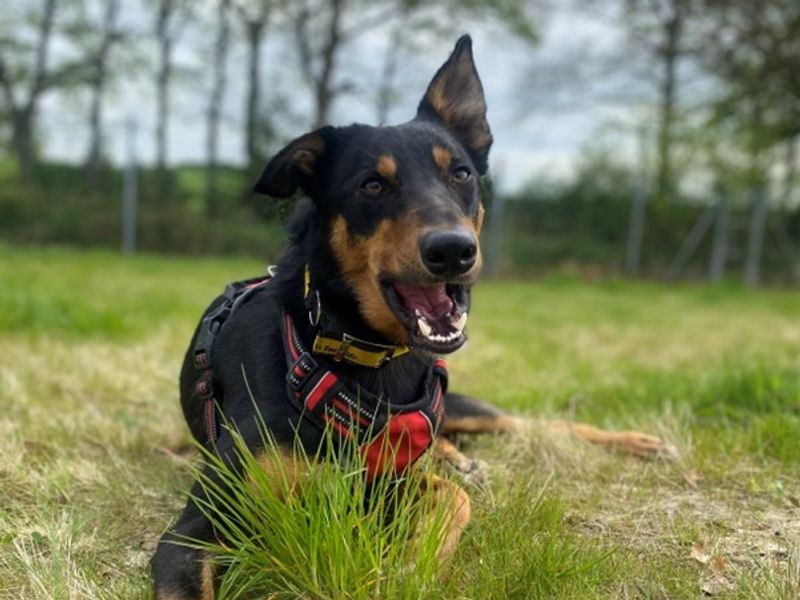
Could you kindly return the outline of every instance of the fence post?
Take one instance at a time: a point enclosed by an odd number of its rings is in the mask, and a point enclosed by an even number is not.
[[[718,282],[724,277],[727,260],[730,214],[727,193],[725,190],[719,192],[716,209],[716,219],[714,231],[712,250],[709,268],[709,278],[711,282]]]
[[[627,276],[636,276],[639,271],[641,259],[641,250],[644,232],[645,220],[645,212],[647,191],[647,176],[643,173],[639,179],[634,195],[631,206],[630,221],[626,248],[624,269]]]
[[[755,191],[746,256],[746,260],[744,274],[744,280],[747,285],[757,285],[760,278],[760,271],[761,259],[768,208],[765,186],[761,183]]]
[[[492,199],[489,216],[486,261],[486,272],[489,277],[496,276],[499,270],[501,261],[502,247],[503,224],[505,208],[505,194],[494,193]]]
[[[129,116],[125,122],[126,160],[123,182],[122,238],[122,254],[131,255],[136,252],[138,192],[136,147],[137,124],[134,116]]]

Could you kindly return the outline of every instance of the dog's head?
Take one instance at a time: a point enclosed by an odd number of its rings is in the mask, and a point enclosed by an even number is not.
[[[400,126],[374,127],[357,124],[342,128],[324,127],[294,140],[270,161],[255,187],[256,192],[287,198],[299,188],[314,201],[312,217],[318,221],[316,248],[330,254],[339,273],[312,273],[312,279],[328,278],[343,282],[342,295],[354,299],[359,316],[368,327],[392,343],[417,345],[439,353],[452,352],[465,342],[464,328],[469,308],[469,291],[481,267],[479,239],[483,210],[479,196],[479,178],[485,174],[492,138],[486,118],[486,105],[481,84],[473,61],[470,37],[464,36],[430,83],[413,120]]]

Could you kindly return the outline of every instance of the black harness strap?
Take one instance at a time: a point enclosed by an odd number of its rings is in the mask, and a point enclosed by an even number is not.
[[[434,360],[427,374],[422,396],[411,404],[392,405],[390,398],[378,396],[320,364],[304,347],[290,315],[284,312],[281,324],[288,371],[286,376],[288,397],[303,414],[305,418],[321,428],[332,427],[345,437],[354,439],[365,456],[369,475],[373,476],[388,470],[400,472],[415,461],[432,443],[441,425],[443,417],[443,396],[446,391],[448,379],[446,364],[442,358]]]
[[[192,393],[197,400],[203,403],[203,417],[207,440],[212,443],[218,438],[219,430],[217,411],[221,409],[222,398],[215,394],[213,385],[212,352],[214,342],[226,320],[248,299],[255,293],[263,288],[273,277],[271,270],[267,276],[228,284],[221,296],[222,302],[202,319],[193,349],[193,362],[197,375]]]
[[[374,394],[357,383],[320,364],[304,346],[290,315],[283,311],[280,324],[287,367],[287,396],[306,419],[321,429],[331,427],[343,436],[354,440],[365,458],[369,478],[388,471],[400,472],[417,460],[432,444],[443,419],[443,398],[448,382],[446,364],[443,359],[434,359],[426,375],[421,397],[409,404],[392,405],[390,398]],[[220,303],[205,316],[201,322],[193,349],[193,362],[197,375],[192,392],[193,397],[203,404],[203,418],[207,441],[212,444],[219,436],[218,411],[222,409],[223,397],[215,392],[212,353],[214,343],[224,324],[236,310],[257,292],[264,289],[275,274],[271,267],[267,276],[228,284],[220,298]],[[384,360],[377,363],[373,368],[385,364]]]

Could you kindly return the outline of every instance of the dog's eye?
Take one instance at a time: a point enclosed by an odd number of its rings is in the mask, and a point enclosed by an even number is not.
[[[373,195],[378,195],[383,192],[384,187],[382,182],[376,178],[367,178],[361,185],[361,189],[368,194]]]
[[[466,167],[462,166],[454,170],[452,177],[455,182],[460,183],[467,181],[470,178],[471,174],[470,170]]]

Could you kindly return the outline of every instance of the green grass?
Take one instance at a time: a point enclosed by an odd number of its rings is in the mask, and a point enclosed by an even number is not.
[[[798,598],[800,593],[800,301],[795,290],[751,290],[732,285],[671,287],[620,281],[589,283],[561,275],[533,282],[483,282],[476,290],[469,345],[449,360],[453,389],[484,397],[505,408],[533,416],[576,419],[611,428],[634,428],[663,436],[678,447],[681,456],[673,463],[649,463],[609,453],[535,424],[522,435],[463,440],[466,452],[487,462],[491,484],[487,490],[470,489],[474,514],[445,580],[382,592],[384,598],[700,598],[704,589],[720,598]],[[177,403],[177,371],[199,313],[227,281],[260,273],[264,266],[254,261],[169,259],[144,256],[126,260],[105,252],[82,253],[60,249],[20,250],[0,246],[0,458],[0,599],[150,598],[147,564],[159,535],[183,506],[195,458]],[[358,574],[337,562],[338,576],[352,582]],[[296,597],[287,585],[278,597]],[[369,557],[362,548],[352,564]],[[320,525],[313,512],[306,525]]]
[[[226,571],[218,592],[219,600],[268,597],[278,590],[282,597],[341,598],[343,589],[351,600],[381,598],[418,599],[422,590],[436,590],[438,573],[436,550],[445,533],[450,515],[421,490],[430,482],[430,471],[421,466],[409,472],[400,483],[385,478],[368,487],[363,475],[366,466],[355,445],[343,448],[352,458],[347,464],[317,461],[297,448],[295,462],[290,467],[261,422],[261,433],[265,451],[256,456],[248,450],[239,434],[233,433],[243,470],[244,478],[217,456],[204,451],[220,482],[202,473],[198,475],[209,500],[198,499],[199,505],[226,543],[183,540],[186,545],[209,552]],[[403,493],[396,493],[397,485],[402,485]],[[332,449],[333,431],[327,445]],[[445,500],[454,501],[452,493]]]

